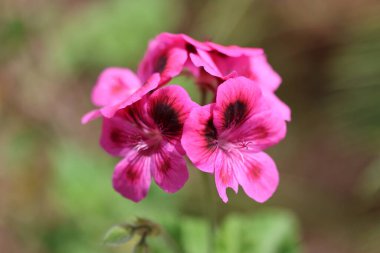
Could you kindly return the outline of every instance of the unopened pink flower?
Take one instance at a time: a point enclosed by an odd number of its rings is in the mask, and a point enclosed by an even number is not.
[[[218,87],[216,103],[193,109],[185,123],[182,140],[182,144],[188,156],[195,166],[202,171],[215,174],[215,181],[218,192],[223,201],[227,202],[226,188],[231,188],[237,193],[239,184],[247,195],[258,202],[263,202],[270,198],[278,186],[279,176],[275,163],[263,150],[277,143],[284,138],[286,131],[286,122],[273,111],[262,94],[261,89],[250,80],[244,77],[230,78]]]
[[[101,107],[101,108],[93,110],[86,114],[82,118],[82,125],[101,116],[112,117],[116,111],[129,105],[137,101],[149,92],[157,88],[160,81],[159,75],[157,74],[152,75],[144,84],[131,70],[124,68],[111,67],[104,70],[100,75],[92,91],[92,101],[94,105]]]
[[[190,111],[195,105],[191,100],[186,91],[182,88],[178,86],[168,86],[157,90],[146,98],[118,111],[112,118],[103,118],[103,127],[101,139],[101,146],[111,155],[124,157],[116,166],[113,177],[113,185],[116,191],[127,198],[137,202],[143,199],[147,194],[151,181],[152,176],[158,186],[168,193],[173,193],[177,191],[184,185],[188,178],[188,172],[186,167],[186,163],[183,157],[184,153],[180,141],[184,123]]]

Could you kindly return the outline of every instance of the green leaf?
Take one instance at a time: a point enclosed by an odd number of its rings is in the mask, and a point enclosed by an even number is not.
[[[110,246],[119,246],[126,243],[131,240],[134,234],[133,235],[133,230],[131,226],[127,225],[123,226],[119,225],[113,227],[108,231],[104,237],[103,242],[105,245]]]
[[[217,235],[217,242],[216,249],[217,247],[217,252],[234,252],[238,253],[241,252],[241,247],[239,238],[241,238],[241,233],[243,232],[241,228],[242,224],[242,220],[237,216],[233,215],[234,216],[228,216],[228,217],[224,222]]]
[[[299,239],[298,224],[294,216],[290,212],[279,210],[265,210],[254,214],[256,215],[246,217],[235,215],[228,216],[221,227],[217,237],[217,253],[224,253],[233,252],[238,253],[249,253],[253,252],[258,253],[295,253],[299,252]]]
[[[184,249],[185,253],[208,253],[208,248],[210,237],[209,238],[210,232],[210,228],[206,220],[202,219],[191,218],[187,218],[182,220],[180,224],[181,228],[182,245]]]

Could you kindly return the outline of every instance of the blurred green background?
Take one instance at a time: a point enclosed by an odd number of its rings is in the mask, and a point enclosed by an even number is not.
[[[229,192],[230,201],[227,205],[217,198],[217,221],[220,229],[215,233],[217,252],[234,253],[291,253],[296,252],[327,253],[380,253],[380,3],[376,1],[333,0],[329,1],[263,0],[119,0],[99,1],[77,0],[0,0],[0,252],[56,253],[103,252],[128,252],[128,249],[106,248],[101,245],[103,234],[114,224],[131,220],[137,216],[149,218],[163,225],[185,253],[205,253],[210,239],[209,227],[203,217],[208,201],[199,171],[190,167],[190,180],[180,192],[174,195],[166,195],[153,184],[147,199],[136,205],[113,192],[111,181],[112,170],[118,160],[108,156],[98,145],[100,121],[81,127],[80,117],[91,109],[90,92],[99,72],[107,66],[123,66],[135,69],[145,50],[148,40],[163,31],[186,33],[200,40],[209,39],[222,44],[262,47],[266,50],[270,62],[284,79],[278,94],[292,109],[293,115],[286,140],[269,151],[280,169],[281,183],[275,196],[263,205],[256,204],[241,191],[237,196]],[[161,238],[151,238],[152,252],[171,252]],[[188,79],[178,79],[188,85]]]

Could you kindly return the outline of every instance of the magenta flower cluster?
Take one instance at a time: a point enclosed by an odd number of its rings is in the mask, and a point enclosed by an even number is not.
[[[138,68],[137,74],[126,68],[107,67],[101,74],[92,92],[92,101],[98,108],[86,114],[82,119],[82,124],[101,117],[103,122],[100,144],[111,155],[123,158],[116,166],[113,176],[113,185],[115,190],[128,199],[138,202],[146,196],[152,180],[166,192],[173,193],[182,188],[189,178],[185,154],[200,171],[214,174],[217,191],[224,202],[229,201],[225,190],[230,187],[237,193],[240,184],[247,195],[258,202],[264,202],[274,194],[279,182],[279,175],[274,161],[263,150],[276,144],[286,136],[286,122],[290,120],[290,109],[274,93],[281,83],[281,78],[270,66],[262,49],[256,48],[243,48],[236,46],[224,46],[209,42],[199,42],[183,34],[162,33],[150,42],[147,51]],[[199,90],[203,95],[207,92],[212,94],[214,98],[212,104],[200,105],[192,101],[186,90],[177,85],[166,85],[173,78],[183,73],[191,74]]]

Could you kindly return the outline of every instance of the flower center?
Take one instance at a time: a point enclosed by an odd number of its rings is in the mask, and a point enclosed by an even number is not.
[[[158,130],[154,130],[151,129],[147,130],[143,130],[143,134],[141,138],[137,143],[135,147],[141,155],[149,156],[153,153],[154,153],[161,148],[161,146],[163,138],[161,134]]]

